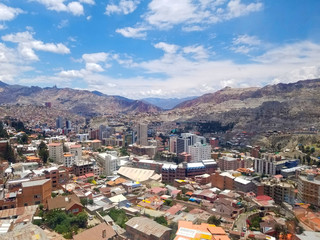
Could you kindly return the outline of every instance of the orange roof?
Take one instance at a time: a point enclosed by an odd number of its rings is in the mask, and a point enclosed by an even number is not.
[[[51,143],[49,144],[47,145],[49,146],[61,146],[61,143]]]
[[[190,195],[190,196],[194,193],[190,191],[188,193],[187,191],[185,195]]]
[[[82,146],[78,144],[79,145],[71,145],[70,148],[81,148]]]
[[[64,157],[70,157],[74,156],[74,154],[64,154]]]
[[[91,142],[95,143],[101,143],[103,141],[96,139]]]

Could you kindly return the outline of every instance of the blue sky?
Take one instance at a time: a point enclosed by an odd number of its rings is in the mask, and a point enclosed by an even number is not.
[[[267,1],[255,0],[107,0],[0,0],[0,80],[12,84],[67,87],[100,91],[107,94],[123,96],[136,99],[147,97],[182,97],[200,95],[218,90],[226,86],[237,87],[262,86],[282,82],[293,82],[304,79],[316,78],[320,77],[320,0],[271,0]]]

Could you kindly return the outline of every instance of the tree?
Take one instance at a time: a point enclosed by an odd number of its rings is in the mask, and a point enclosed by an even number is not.
[[[163,216],[158,217],[154,218],[154,222],[155,221],[160,224],[164,226],[167,226],[168,224],[168,223],[165,217]]]
[[[120,155],[123,156],[128,156],[129,154],[126,147],[121,147],[120,150]]]
[[[13,163],[15,162],[15,157],[14,152],[12,148],[9,143],[8,141],[7,143],[4,154],[4,158],[10,162]]]
[[[1,121],[0,123],[0,138],[8,138],[8,136],[7,131],[3,128],[3,124]]]
[[[81,204],[84,206],[86,206],[88,203],[88,199],[87,198],[84,198],[80,199]]]
[[[220,219],[219,219],[215,216],[214,215],[210,217],[209,218],[207,222],[209,224],[213,224],[217,226],[219,226],[221,223]]]
[[[23,134],[18,137],[18,142],[21,144],[27,144],[28,142],[28,138],[27,134]]]
[[[43,163],[47,163],[49,156],[49,154],[47,146],[42,140],[41,143],[40,143],[38,148],[39,150],[39,152],[38,153],[43,162]]]

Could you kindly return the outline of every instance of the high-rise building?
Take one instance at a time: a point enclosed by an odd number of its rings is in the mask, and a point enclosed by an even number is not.
[[[177,151],[177,136],[171,136],[169,142],[169,152],[176,153]]]
[[[60,128],[61,130],[63,127],[63,118],[59,116],[56,120],[56,128]]]
[[[188,147],[188,152],[191,156],[191,160],[192,162],[196,162],[204,160],[211,159],[211,146],[207,144],[203,144],[200,142],[196,142],[196,143]]]
[[[188,138],[179,137],[181,138],[177,138],[177,142],[176,153],[179,154],[183,152],[187,152],[188,151],[188,147],[190,144],[190,139]]]
[[[118,157],[111,154],[105,153],[101,153],[99,154],[98,155],[98,160],[103,168],[103,173],[107,176],[113,174],[113,172],[117,170],[117,165]]]
[[[71,129],[71,122],[72,121],[68,120],[66,122],[66,127],[68,130]]]
[[[53,160],[54,162],[59,163],[63,163],[64,158],[63,157],[63,144],[59,143],[50,143],[49,145],[48,143],[49,153],[49,158]]]
[[[137,144],[143,146],[148,146],[148,126],[149,125],[140,123],[137,128]]]
[[[320,207],[320,176],[316,177],[314,173],[310,173],[306,175],[299,175],[298,178],[298,200],[304,203],[306,203],[314,205],[318,207]]]

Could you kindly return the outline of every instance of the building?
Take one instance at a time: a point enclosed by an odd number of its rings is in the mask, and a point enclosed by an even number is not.
[[[209,142],[212,148],[215,148],[219,146],[219,140],[216,138],[210,138],[210,141]]]
[[[208,159],[212,158],[211,157],[211,146],[207,144],[204,144],[200,142],[196,142],[196,143],[190,146],[188,146],[188,152],[191,156],[191,160],[192,162],[196,162]]]
[[[244,160],[240,158],[236,158],[232,157],[224,156],[220,158],[219,157],[218,162],[219,168],[223,171],[231,170],[235,170],[239,168],[245,168],[245,160]]]
[[[69,148],[69,152],[74,155],[76,161],[81,160],[82,156],[82,146],[79,144],[75,144],[77,145],[71,145]]]
[[[169,152],[174,153],[178,152],[177,151],[177,136],[170,136],[169,143]]]
[[[192,223],[193,222],[185,221],[179,221],[178,226],[178,231],[177,229],[175,240],[186,240],[201,239],[222,240],[230,240],[230,239],[224,229],[220,227],[217,227],[214,225],[209,224],[205,223],[201,223],[201,225],[197,225]]]
[[[225,172],[221,173],[220,171],[216,171],[214,175],[212,177],[212,187],[216,187],[220,189],[221,190],[230,189],[228,190],[233,190],[234,188],[234,181],[235,177],[230,174],[229,172]]]
[[[70,120],[66,120],[66,129],[69,130],[71,129],[71,121]]]
[[[93,173],[94,171],[93,167],[93,163],[90,161],[85,161],[81,160],[79,161],[74,163],[73,168],[73,173],[77,176],[81,176],[89,173]]]
[[[17,193],[17,201],[18,207],[28,206],[33,205],[46,204],[47,200],[51,198],[52,187],[50,179],[44,179],[42,180],[30,181],[22,183],[22,191]]]
[[[127,221],[126,224],[126,229],[127,235],[130,240],[168,240],[170,237],[171,229],[160,224],[148,218],[144,217],[134,217]]]
[[[75,155],[70,153],[66,153],[65,155],[64,153],[64,166],[68,167],[72,167],[75,162]]]
[[[102,166],[103,170],[103,174],[107,176],[112,175],[115,170],[116,172],[117,168],[118,157],[115,156],[111,154],[105,153],[101,153],[97,155],[97,159],[101,166]]]
[[[189,138],[185,138],[181,137],[176,139],[176,153],[179,154],[184,152],[188,152],[188,146],[189,146],[191,141],[190,140]]]
[[[65,196],[61,196],[63,195],[57,196],[58,197],[48,199],[47,204],[47,208],[50,212],[50,210],[59,209],[65,210],[66,212],[71,213],[75,215],[81,212],[82,212],[83,206],[80,202],[80,200],[78,196],[74,194],[73,195]]]
[[[50,143],[49,145],[48,143],[49,153],[49,158],[53,160],[55,162],[59,164],[62,164],[64,159],[63,158],[63,144],[61,143]]]
[[[264,186],[264,195],[270,196],[277,204],[281,204],[284,202],[291,204],[294,204],[296,199],[295,189],[294,186],[286,182],[281,182],[275,179],[271,179],[273,180],[261,182]]]
[[[97,139],[96,139],[91,142],[91,146],[93,151],[96,151],[101,148],[102,144],[102,141]]]
[[[116,239],[117,236],[111,225],[108,225],[104,222],[100,224],[84,231],[74,236],[73,237],[74,240],[87,240],[91,239],[98,240],[112,240]]]
[[[149,125],[140,123],[137,128],[137,145],[144,146],[148,146],[148,126]]]
[[[304,203],[312,204],[316,206],[320,207],[320,176],[315,176],[314,174],[310,173],[307,175],[299,175],[298,178],[298,200]]]
[[[56,120],[56,126],[57,130],[58,128],[62,129],[64,127],[63,124],[63,118],[59,116]]]

